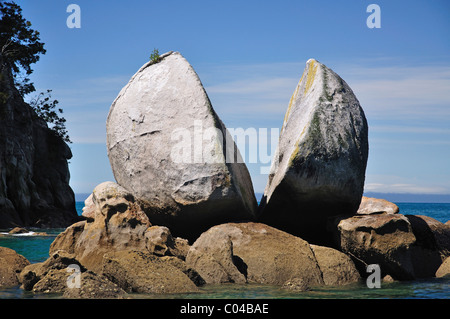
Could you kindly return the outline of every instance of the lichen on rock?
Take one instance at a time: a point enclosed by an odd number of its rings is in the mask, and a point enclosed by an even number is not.
[[[257,220],[289,232],[313,243],[330,245],[333,241],[327,227],[330,216],[343,214],[351,215],[357,212],[363,190],[368,153],[368,125],[363,111],[351,88],[333,71],[314,59],[309,59],[307,63],[301,79],[295,90],[288,107],[269,175],[269,179],[258,212]]]

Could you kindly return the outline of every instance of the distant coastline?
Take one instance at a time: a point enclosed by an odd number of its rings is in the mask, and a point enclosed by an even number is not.
[[[423,194],[401,193],[387,193],[371,192],[367,192],[363,195],[369,197],[381,198],[396,203],[450,203],[450,194]],[[78,202],[83,202],[91,193],[75,193],[75,200]],[[256,198],[258,202],[259,202],[263,195],[263,193],[255,193]]]
[[[381,198],[396,203],[450,203],[450,194],[423,194],[401,193],[385,193],[372,192],[368,192],[363,195],[369,197]]]
[[[423,194],[401,193],[391,193],[369,192],[365,192],[363,196],[378,198],[387,200],[396,203],[450,203],[450,194]],[[262,197],[263,193],[255,193],[258,203]]]

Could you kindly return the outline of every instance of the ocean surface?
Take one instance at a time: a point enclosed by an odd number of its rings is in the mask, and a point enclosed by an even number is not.
[[[193,294],[147,295],[130,295],[134,298],[150,298],[154,299],[163,298],[218,299],[298,299],[392,299],[450,299],[450,278],[431,278],[431,279],[402,282],[382,283],[380,288],[369,289],[364,282],[341,287],[325,287],[315,288],[307,292],[295,293],[273,286],[251,284],[245,285],[230,284],[222,285],[207,285],[201,288],[201,292]],[[0,246],[9,247],[25,257],[32,263],[42,262],[47,259],[50,245],[58,234],[65,229],[31,229],[31,231],[47,233],[47,236],[37,236],[32,233],[12,235],[3,235],[9,231],[0,229]],[[450,219],[450,203],[396,203],[400,209],[400,213],[407,215],[426,215],[444,223]],[[59,295],[36,294],[24,291],[18,287],[0,288],[0,299],[60,298]],[[76,208],[80,215],[85,202],[76,202]]]

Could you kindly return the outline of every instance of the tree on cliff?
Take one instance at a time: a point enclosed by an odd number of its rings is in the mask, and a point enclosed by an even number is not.
[[[40,35],[38,31],[31,29],[31,23],[22,16],[22,11],[21,7],[13,2],[0,2],[0,62],[3,68],[9,69],[14,79],[14,84],[22,97],[35,91],[34,85],[28,77],[33,71],[30,65],[39,61],[40,54],[45,54],[44,43],[40,42]],[[66,120],[60,116],[64,111],[60,108],[55,110],[56,106],[59,102],[56,100],[50,100],[50,94],[51,90],[47,90],[47,92],[38,94],[37,97],[31,100],[30,105],[35,110],[37,115],[48,123],[55,134],[61,137],[65,142],[71,142],[65,126]]]
[[[11,70],[15,80],[15,84],[22,96],[35,91],[34,85],[30,81],[28,77],[32,72],[31,65],[39,60],[39,54],[45,54],[44,43],[40,42],[39,32],[31,29],[31,23],[22,17],[22,9],[16,4],[12,2],[2,2],[0,5],[1,20],[0,21],[0,43],[2,60]]]

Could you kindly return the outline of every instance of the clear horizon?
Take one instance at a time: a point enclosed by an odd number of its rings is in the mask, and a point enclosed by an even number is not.
[[[96,185],[109,180],[114,181],[106,151],[106,117],[112,102],[134,73],[147,61],[153,49],[158,48],[160,52],[179,51],[189,62],[198,74],[217,114],[228,128],[263,129],[280,128],[291,96],[309,58],[314,58],[331,68],[349,84],[364,109],[369,125],[369,158],[366,174],[365,192],[415,194],[450,194],[450,85],[450,21],[447,16],[450,8],[449,1],[339,1],[291,1],[271,2],[267,1],[187,2],[183,1],[157,2],[135,0],[132,5],[123,1],[23,1],[15,1],[22,7],[24,16],[41,35],[47,52],[34,66],[31,78],[39,92],[52,89],[52,97],[60,101],[67,123],[73,156],[70,161],[71,185],[75,193],[90,193]],[[265,163],[248,164],[255,192],[263,193],[268,176],[259,170]],[[372,2],[381,7],[381,28],[368,29],[366,21],[370,14],[365,11]],[[81,28],[69,28],[66,23],[70,14],[66,9],[73,2],[81,8]]]

